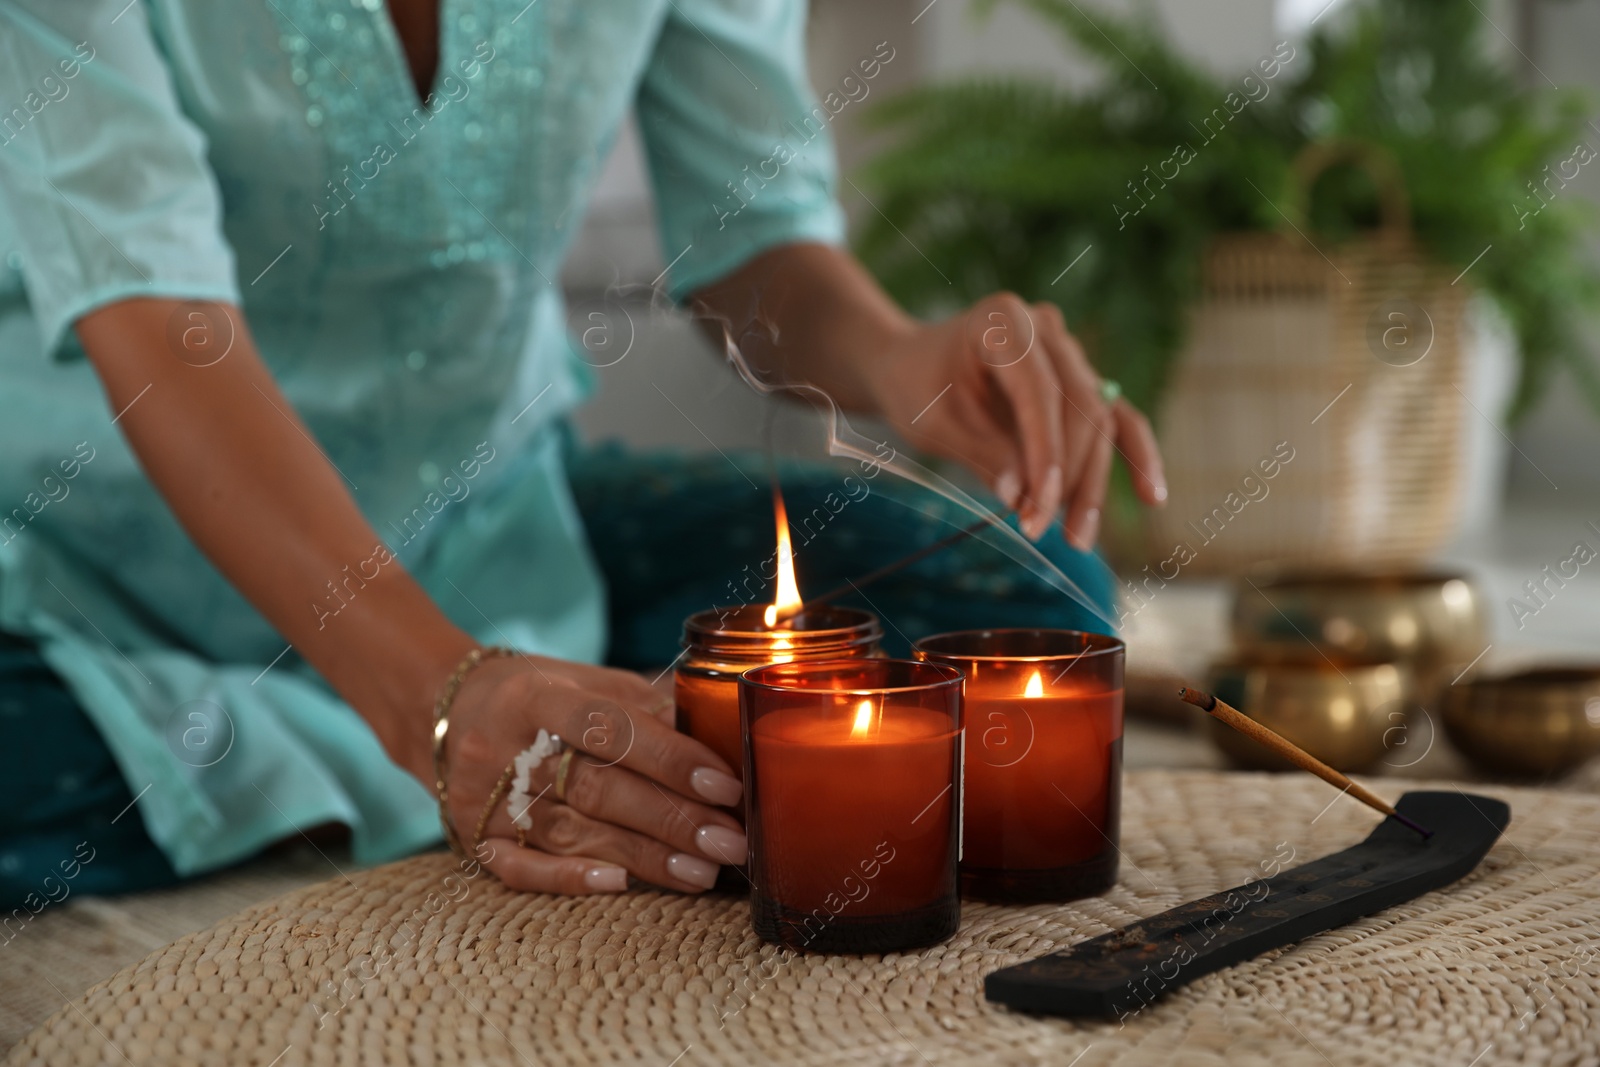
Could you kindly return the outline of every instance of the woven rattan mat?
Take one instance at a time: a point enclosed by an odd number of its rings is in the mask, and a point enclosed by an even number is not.
[[[1476,871],[1450,888],[1193,983],[1123,1024],[1035,1019],[990,1007],[980,996],[985,973],[1253,877],[1275,856],[1307,860],[1353,844],[1374,824],[1369,811],[1308,777],[1152,771],[1130,773],[1125,792],[1122,878],[1106,897],[1066,905],[1013,908],[967,905],[960,932],[944,945],[913,954],[860,958],[794,956],[755,941],[743,900],[638,891],[616,897],[560,898],[511,894],[486,875],[452,881],[453,861],[438,853],[328,881],[256,907],[161,949],[84,994],[11,1051],[13,1064],[186,1063],[267,1064],[657,1064],[832,1063],[1093,1065],[1146,1063],[1474,1065],[1508,1062],[1600,1063],[1600,799],[1534,790],[1486,789],[1513,805],[1512,828]],[[1378,785],[1392,799],[1403,787],[1386,780]]]

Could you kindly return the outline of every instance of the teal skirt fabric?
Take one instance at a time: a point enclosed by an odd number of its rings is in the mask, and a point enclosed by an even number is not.
[[[775,532],[768,468],[763,457],[641,453],[607,446],[575,450],[567,462],[572,489],[608,590],[610,665],[656,673],[678,656],[682,621],[697,611],[732,604],[772,601],[771,569]],[[0,754],[0,942],[8,941],[63,892],[112,893],[167,885],[179,879],[136,815],[133,795],[105,744],[60,680],[27,643],[0,635],[0,727],[9,741]],[[1111,573],[1100,560],[1067,547],[1056,528],[1047,533],[1039,548],[1095,601],[1096,612],[1079,605],[986,543],[967,539],[841,601],[874,611],[884,620],[886,650],[900,656],[921,636],[953,629],[1012,626],[1105,630],[1114,594]],[[813,596],[946,536],[971,520],[965,511],[881,472],[869,477],[855,466],[785,463],[778,467],[788,510],[801,592]]]
[[[134,797],[103,740],[60,678],[50,669],[30,643],[0,633],[0,734],[9,740],[0,749],[0,827],[0,944],[23,935],[35,915],[72,894],[94,895],[158,887],[173,883],[177,877],[162,851],[152,842],[134,808]]]
[[[596,558],[605,576],[610,620],[608,663],[638,670],[658,670],[678,656],[682,621],[698,610],[774,599],[770,573],[776,535],[768,465],[761,455],[637,453],[611,445],[578,451],[569,461],[569,478]],[[1044,627],[1108,632],[1115,597],[1113,572],[1096,556],[1070,548],[1057,525],[1039,543],[1040,550],[1087,594],[1096,610],[1081,606],[987,543],[969,538],[837,602],[875,611],[884,620],[885,648],[891,655],[908,655],[911,641],[948,630],[997,627]],[[950,535],[975,520],[968,511],[886,472],[866,474],[854,462],[839,466],[794,462],[779,464],[801,595],[817,595]]]

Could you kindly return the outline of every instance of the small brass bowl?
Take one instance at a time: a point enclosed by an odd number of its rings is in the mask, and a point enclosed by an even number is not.
[[[1404,701],[1410,685],[1406,667],[1395,663],[1351,661],[1333,663],[1319,659],[1314,662],[1223,663],[1213,667],[1211,675],[1212,693],[1336,769],[1356,772],[1371,767],[1386,750],[1386,734],[1404,725]],[[1291,770],[1292,765],[1262,745],[1213,719],[1209,724],[1211,738],[1224,753],[1240,766],[1272,770]]]
[[[1483,678],[1449,688],[1442,716],[1447,737],[1475,764],[1485,770],[1516,775],[1554,775],[1570,771],[1600,753],[1600,666],[1545,667],[1499,678]]]
[[[1486,610],[1483,594],[1464,575],[1448,572],[1388,573],[1336,573],[1288,572],[1256,576],[1238,586],[1232,610],[1232,632],[1241,660],[1319,660],[1324,655],[1370,661],[1404,662],[1411,670],[1415,698],[1429,703],[1447,677],[1477,657],[1485,648]]]

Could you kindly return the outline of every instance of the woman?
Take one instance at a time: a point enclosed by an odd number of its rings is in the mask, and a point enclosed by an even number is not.
[[[630,875],[686,892],[703,889],[744,851],[731,768],[670,726],[670,705],[640,676],[599,666],[607,629],[601,585],[565,476],[560,425],[593,384],[566,342],[556,277],[599,161],[631,104],[647,144],[672,297],[735,338],[760,374],[818,385],[849,411],[880,415],[913,444],[964,463],[985,479],[1037,540],[1058,514],[1078,550],[1093,545],[1112,449],[1124,452],[1145,501],[1164,498],[1159,459],[1144,419],[1102,387],[1054,308],[999,295],[937,325],[908,319],[844,250],[825,111],[806,89],[800,4],[719,0],[278,0],[242,6],[190,0],[23,0],[0,7],[4,43],[0,314],[1,631],[8,633],[0,710],[11,714],[17,821],[5,845],[13,889],[83,841],[108,860],[84,863],[81,885],[122,888],[214,868],[321,823],[348,825],[358,861],[386,859],[439,840],[441,814],[468,842],[485,841],[488,869],[515,889],[569,893],[618,892]],[[543,730],[583,756],[538,748],[522,830],[487,798]],[[434,770],[435,711],[444,706],[442,775]],[[522,650],[475,662],[480,643]]]

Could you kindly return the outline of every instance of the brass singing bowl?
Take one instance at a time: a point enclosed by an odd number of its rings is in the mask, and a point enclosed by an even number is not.
[[[1429,700],[1447,672],[1460,671],[1484,650],[1487,613],[1483,593],[1464,575],[1448,572],[1388,573],[1335,573],[1285,572],[1260,574],[1239,583],[1233,605],[1231,625],[1235,645],[1243,660],[1311,660],[1326,657],[1407,663],[1421,699]]]
[[[1545,667],[1504,677],[1478,679],[1450,687],[1443,703],[1443,724],[1450,741],[1475,764],[1488,771],[1519,775],[1554,775],[1569,771],[1600,753],[1600,666]]]
[[[1397,733],[1403,737],[1410,678],[1403,664],[1360,661],[1330,662],[1322,659],[1303,662],[1226,663],[1213,666],[1210,679],[1214,695],[1341,772],[1368,769],[1389,749],[1385,742]],[[1243,767],[1286,771],[1294,766],[1264,746],[1214,719],[1208,724],[1212,740],[1229,758]]]

